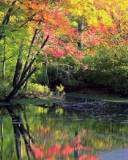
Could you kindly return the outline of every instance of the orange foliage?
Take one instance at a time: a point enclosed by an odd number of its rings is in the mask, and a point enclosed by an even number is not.
[[[119,24],[116,24],[116,21],[114,21],[114,24],[110,26],[100,23],[96,26],[90,26],[86,28],[87,29],[81,32],[83,33],[79,33],[78,29],[74,27],[71,25],[70,14],[66,9],[62,6],[64,1],[62,0],[58,0],[53,2],[53,3],[47,0],[40,1],[38,0],[28,0],[24,2],[24,4],[29,14],[35,13],[35,15],[33,18],[34,25],[36,22],[38,26],[39,22],[40,22],[40,27],[39,27],[42,31],[44,37],[48,35],[49,35],[49,40],[47,44],[44,49],[44,52],[49,55],[55,58],[60,58],[66,56],[72,56],[79,60],[81,60],[88,52],[83,51],[78,49],[78,44],[77,44],[79,37],[83,45],[84,43],[84,47],[89,48],[100,45],[104,44],[109,46],[113,45],[122,44],[127,44],[128,39],[127,41],[125,38],[121,38],[121,40],[114,40],[113,42],[113,36],[120,34],[119,33]],[[103,4],[95,3],[94,2],[95,7],[100,9],[105,7],[102,5],[106,2],[101,3]]]
[[[44,49],[45,53],[52,56],[56,58],[60,58],[67,55],[75,56],[76,58],[77,54],[79,58],[83,57],[80,51],[78,51],[77,46],[75,46],[72,42],[76,39],[77,39],[76,29],[74,29],[71,25],[66,13],[65,10],[60,7],[59,4],[62,1],[57,1],[57,5],[49,4],[48,1],[41,1],[43,2],[33,0],[29,0],[25,2],[25,6],[30,14],[32,13],[30,12],[36,13],[36,14],[33,19],[33,21],[41,24],[40,27],[41,28],[44,35],[45,36],[49,35],[49,41],[47,45]],[[64,41],[63,39],[64,36]],[[69,49],[67,50],[68,47]],[[66,37],[66,41],[65,39]]]
[[[111,39],[114,35],[118,34],[117,28],[116,25],[112,25],[111,27],[109,26],[107,26],[103,24],[99,24],[98,26],[92,26],[88,28],[88,30],[82,33],[82,40],[84,44],[88,47],[92,46],[96,46],[102,44],[112,45]]]

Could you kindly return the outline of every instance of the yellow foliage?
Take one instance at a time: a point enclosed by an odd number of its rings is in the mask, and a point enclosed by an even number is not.
[[[61,83],[60,86],[56,86],[56,88],[57,92],[62,93],[64,91],[64,87]]]
[[[28,92],[35,93],[39,93],[45,95],[50,95],[51,91],[50,93],[50,90],[48,86],[44,86],[39,84],[33,83],[29,83],[28,88]]]
[[[0,21],[4,16],[4,12],[0,11]]]

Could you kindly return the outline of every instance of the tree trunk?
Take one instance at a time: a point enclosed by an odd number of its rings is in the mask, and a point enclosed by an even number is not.
[[[77,44],[78,44],[78,49],[82,50],[84,47],[83,43],[82,42],[82,33],[85,29],[86,28],[85,21],[83,18],[80,18],[78,21],[78,30],[79,36]]]
[[[22,43],[19,49],[19,53],[16,66],[13,80],[13,87],[15,87],[18,83],[21,75],[22,65],[22,49],[23,45]]]
[[[6,67],[5,69],[6,65],[6,41],[4,37],[4,42],[3,47],[4,45],[3,54],[2,67],[2,80],[5,80],[5,71]]]

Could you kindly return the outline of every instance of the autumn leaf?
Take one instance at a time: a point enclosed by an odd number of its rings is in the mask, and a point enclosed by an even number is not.
[[[45,153],[45,152],[42,148],[37,146],[33,144],[31,147],[33,154],[36,160],[39,160],[44,157]]]
[[[55,145],[50,147],[47,152],[48,155],[56,155],[60,154],[61,149],[61,145],[57,144],[55,144]]]
[[[71,154],[74,150],[74,149],[75,148],[70,145],[65,145],[67,146],[63,146],[65,147],[63,148],[61,153],[62,153],[63,156],[67,156]]]

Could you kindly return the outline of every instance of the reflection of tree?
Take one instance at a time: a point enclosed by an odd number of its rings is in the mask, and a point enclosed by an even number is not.
[[[2,160],[3,158],[2,159],[3,155],[3,117],[0,117],[0,132],[1,142],[0,155],[0,159]]]
[[[81,144],[81,139],[80,141],[79,133],[75,135],[73,139],[68,138],[71,140],[67,142],[63,144],[63,143],[58,143],[46,145],[45,148],[42,143],[42,142],[39,144],[34,141],[32,136],[31,136],[28,122],[27,118],[28,118],[24,110],[23,115],[22,117],[22,113],[18,112],[18,114],[12,107],[11,109],[7,107],[11,120],[13,127],[14,136],[16,149],[17,158],[18,160],[22,160],[23,159],[22,155],[23,156],[21,151],[23,146],[21,145],[21,141],[23,140],[26,153],[27,153],[27,159],[29,160],[33,157],[37,160],[43,159],[48,160],[46,159],[51,158],[58,159],[58,158],[63,159],[71,158],[72,156],[72,159],[77,160],[81,157],[81,160],[82,160],[82,156],[84,152],[86,152],[85,153],[90,151],[90,148],[86,147],[85,146]],[[40,134],[46,134],[51,131],[44,127],[44,128],[36,131],[34,127],[34,132],[44,132]],[[88,155],[87,153],[86,157],[90,160],[88,157],[93,155]],[[94,155],[95,159],[93,160],[97,160],[97,157],[95,156]],[[62,142],[63,142],[63,137],[59,137],[62,138]]]
[[[15,139],[16,151],[18,160],[21,160],[22,159],[21,152],[21,137],[22,137],[24,142],[27,155],[28,159],[30,159],[30,154],[34,155],[33,154],[33,152],[32,151],[30,142],[32,142],[33,144],[34,141],[28,129],[28,127],[25,128],[22,118],[21,114],[19,113],[17,116],[15,112],[14,114],[14,111],[8,107],[7,109],[9,113],[10,117],[11,115],[12,122],[14,133]],[[27,120],[26,122],[26,126],[28,126]]]
[[[51,159],[49,160],[55,159],[60,160],[58,159],[65,160],[69,159],[76,160],[98,160],[98,157],[94,155],[92,155],[93,148],[91,147],[84,146],[81,141],[81,137],[79,133],[76,132],[72,139],[69,135],[64,136],[65,132],[63,129],[63,132],[58,132],[61,131],[57,129],[53,130],[53,128],[51,126],[47,127],[43,126],[43,127],[38,128],[38,130],[36,129],[39,139],[41,139],[45,137],[46,141],[47,144],[43,144],[39,142],[41,144],[37,144],[32,146],[33,152],[37,160],[38,159],[42,159],[42,158],[46,160]],[[62,142],[56,143],[58,138],[62,140],[60,141]],[[56,136],[55,132],[58,133]],[[50,140],[50,144],[49,146],[49,142]],[[51,137],[53,136],[54,138]]]
[[[27,110],[20,113],[12,107],[10,107],[12,111],[8,111],[11,118],[11,122],[10,127],[13,124],[14,137],[12,139],[12,134],[8,136],[7,135],[9,132],[9,127],[6,133],[4,128],[4,135],[6,135],[4,141],[3,155],[2,160],[8,159],[8,155],[12,157],[10,159],[16,160],[15,154],[17,153],[18,160],[22,159],[24,160],[28,159],[30,160],[33,156],[36,160],[40,159],[47,160],[47,158],[53,157],[57,160],[59,159],[63,160],[67,159],[67,157],[73,160],[77,160],[81,158],[90,160],[92,158],[93,160],[96,159],[95,155],[92,155],[93,150],[94,149],[86,146],[92,146],[98,150],[106,150],[114,148],[112,147],[123,146],[125,141],[119,141],[116,137],[111,137],[110,135],[112,131],[108,129],[110,125],[106,127],[104,122],[99,122],[97,126],[94,120],[83,121],[73,121],[71,122],[64,119],[59,120],[51,117],[51,115],[44,115],[40,109],[35,107],[31,108],[32,109],[27,108]],[[14,148],[11,144],[15,142],[16,146],[16,153],[14,153]],[[5,126],[6,126],[10,123],[7,118]],[[6,137],[9,137],[9,144],[4,144],[8,143]],[[97,132],[105,132],[104,135]],[[96,132],[92,131],[96,129]],[[9,152],[6,155],[5,152]],[[118,133],[117,127],[116,132]],[[127,129],[126,127],[122,130]],[[104,129],[107,128],[107,130]]]

